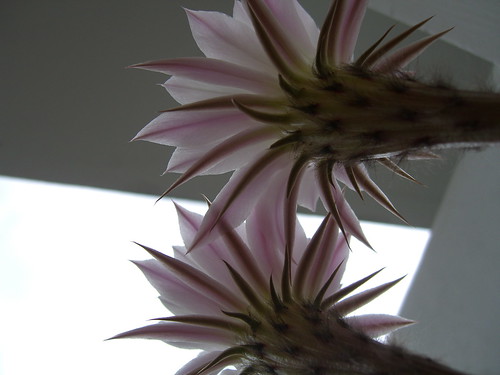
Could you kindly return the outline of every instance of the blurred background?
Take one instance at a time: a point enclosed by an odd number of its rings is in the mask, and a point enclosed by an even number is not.
[[[106,235],[128,234],[142,224],[149,235],[158,231],[156,224],[144,224],[157,217],[151,213],[154,201],[175,179],[176,175],[161,176],[171,152],[167,147],[143,142],[128,143],[130,139],[161,110],[176,106],[159,84],[166,80],[167,76],[125,68],[132,64],[149,60],[199,55],[182,8],[214,10],[231,13],[233,1],[227,0],[106,0],[26,1],[3,0],[0,5],[1,74],[0,172],[2,229],[1,268],[14,276],[1,278],[5,288],[23,277],[23,272],[12,266],[23,249],[18,238],[38,240],[37,255],[44,254],[56,238],[68,240],[60,231],[63,226],[81,219],[72,239],[90,244],[98,217],[108,218],[107,224],[99,221],[101,228],[119,220],[102,212],[107,209],[117,211],[130,227],[124,232],[107,231]],[[497,374],[500,330],[494,317],[500,315],[498,304],[499,272],[499,204],[498,149],[483,151],[445,151],[441,160],[402,165],[426,187],[413,184],[376,169],[370,173],[413,227],[431,230],[433,234],[425,257],[401,313],[422,323],[396,338],[402,342],[463,369],[478,374]],[[444,82],[460,88],[497,89],[500,81],[500,2],[493,0],[372,0],[362,28],[357,50],[361,52],[393,24],[400,30],[430,16],[436,15],[414,38],[455,26],[454,30],[433,45],[411,67],[423,80]],[[200,190],[212,199],[229,176],[199,177],[174,191],[173,197],[200,200]],[[350,200],[360,219],[401,225],[397,219],[370,200],[361,201],[353,194]],[[4,327],[16,327],[22,340],[29,340],[34,326],[25,326],[23,321],[34,319],[39,325],[50,324],[37,319],[37,310],[46,302],[42,297],[21,320],[15,311],[3,318]],[[302,4],[320,24],[330,4],[329,0],[302,0]],[[66,255],[50,261],[63,269],[68,261],[77,269],[88,263],[74,261],[86,257],[85,253],[75,254],[68,242]],[[89,200],[73,189],[79,186],[87,189],[106,189]],[[120,206],[137,199],[147,205],[136,211]],[[121,204],[108,206],[111,191],[120,192]],[[70,285],[71,271],[64,278],[55,280],[53,286]],[[62,192],[61,185],[39,185],[41,181],[69,185],[71,194]],[[6,358],[0,351],[0,371]],[[9,294],[4,301],[12,303],[13,294]],[[82,324],[83,315],[72,323]],[[95,217],[82,217],[84,212]],[[133,328],[133,323],[120,329]],[[138,239],[128,236],[125,241]]]

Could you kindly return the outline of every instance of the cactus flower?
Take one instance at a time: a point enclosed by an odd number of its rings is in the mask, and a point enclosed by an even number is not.
[[[234,227],[243,222],[258,199],[269,192],[270,183],[285,171],[285,217],[293,217],[297,204],[314,210],[319,198],[335,220],[346,238],[351,235],[368,244],[357,219],[341,192],[345,185],[363,197],[364,192],[394,214],[401,217],[389,199],[369,176],[366,166],[368,162],[380,164],[406,179],[414,179],[397,165],[398,160],[436,157],[432,150],[448,147],[499,142],[500,95],[462,91],[417,82],[405,69],[406,65],[449,29],[398,48],[399,44],[430,19],[427,19],[391,38],[392,26],[361,55],[352,56],[368,0],[334,0],[320,29],[296,0],[235,0],[232,17],[218,12],[188,10],[187,14],[194,39],[205,57],[180,58],[142,63],[133,67],[164,73],[173,76],[163,85],[180,106],[162,113],[139,132],[135,138],[176,147],[166,171],[183,173],[166,193],[195,176],[236,171],[215,199],[191,247],[211,242],[222,232],[219,223],[223,218]],[[286,232],[289,239],[293,237],[293,219],[288,219]]]
[[[287,251],[283,234],[283,219],[280,209],[269,211],[269,205],[277,193],[260,202],[242,227],[236,230],[222,223],[224,235],[199,250],[186,253],[202,222],[202,216],[177,206],[181,233],[185,243],[185,247],[174,247],[174,258],[144,246],[154,259],[135,262],[159,293],[161,301],[174,315],[170,317],[160,318],[158,323],[117,335],[115,338],[139,338],[158,339],[179,347],[203,349],[201,355],[185,366],[178,374],[213,374],[232,364],[240,372],[267,373],[272,368],[279,372],[306,371],[323,365],[314,356],[326,357],[325,365],[353,367],[359,366],[347,358],[348,351],[362,349],[348,347],[369,344],[376,350],[384,345],[371,339],[412,323],[400,317],[385,315],[346,316],[396,284],[398,280],[381,285],[370,290],[349,296],[354,290],[374,276],[378,271],[354,284],[341,287],[341,280],[349,253],[346,241],[339,233],[338,226],[329,214],[311,240],[306,238],[299,223],[296,227],[294,253]]]
[[[378,314],[354,315],[355,311],[395,285],[400,279],[354,294],[355,290],[376,275],[379,270],[350,285],[340,285],[349,254],[347,243],[331,215],[327,215],[312,238],[307,239],[299,223],[296,223],[294,251],[287,246],[283,233],[284,222],[281,207],[272,206],[277,195],[284,193],[278,188],[259,202],[243,225],[235,230],[222,221],[223,233],[219,238],[195,251],[186,253],[202,223],[202,216],[177,206],[180,228],[185,246],[174,248],[174,257],[169,256],[148,247],[142,246],[154,259],[134,262],[160,294],[160,300],[174,315],[157,319],[157,323],[119,334],[113,338],[139,338],[161,340],[176,347],[202,349],[201,354],[180,369],[177,375],[200,375],[216,374],[229,366],[234,366],[237,374],[279,374],[283,375],[330,374],[454,374],[454,372],[432,372],[445,368],[428,359],[415,356],[397,347],[373,339],[414,322],[397,316]]]

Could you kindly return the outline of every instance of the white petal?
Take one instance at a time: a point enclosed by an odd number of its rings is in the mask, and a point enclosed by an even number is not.
[[[279,138],[280,133],[271,128],[264,128],[263,126],[253,129],[245,130],[223,141],[218,140],[212,144],[208,144],[195,148],[186,148],[180,147],[176,148],[169,161],[167,172],[185,172],[191,167],[200,163],[206,163],[205,168],[195,174],[197,175],[212,174],[219,174],[234,170],[243,166],[249,162],[249,155],[255,155],[267,148]]]
[[[224,139],[243,130],[253,127],[261,125],[251,119],[246,115],[236,109],[229,109],[225,110],[202,110],[184,111],[184,110],[165,112],[161,114],[144,127],[133,140],[144,140],[165,145],[178,146],[198,146]]]
[[[233,264],[233,256],[231,251],[225,245],[222,240],[216,240],[208,245],[204,246],[197,250],[183,256],[183,258],[188,259],[198,268],[230,289],[235,293],[239,295],[239,290],[236,290],[236,287],[232,288],[233,281],[223,261]],[[202,220],[202,216],[192,212],[178,205],[176,205],[181,231],[181,235],[186,239],[185,244],[189,247],[199,228]]]
[[[182,77],[199,82],[219,86],[225,86],[245,90],[252,93],[269,94],[275,94],[280,92],[277,77],[270,74],[245,67],[225,61],[215,59],[200,57],[192,57],[190,58],[181,58],[153,61],[135,65],[135,67],[148,70],[160,72],[178,77]]]
[[[220,235],[220,229],[217,223],[223,216],[225,221],[235,227],[240,225],[249,214],[254,205],[265,191],[269,181],[276,173],[284,168],[291,168],[291,161],[289,153],[278,150],[273,153],[269,150],[260,155],[251,163],[235,172],[227,183],[217,196],[204,218],[203,222],[197,235],[192,248],[212,241]],[[264,162],[265,166],[255,172],[252,170]],[[271,159],[268,155],[274,155]]]
[[[365,13],[368,1],[369,0],[358,0],[354,1],[347,1],[346,6],[345,13],[342,18],[342,29],[339,50],[339,61],[346,63],[351,61],[353,52],[358,38],[359,32]]]
[[[257,202],[252,212],[246,222],[246,231],[249,244],[257,259],[259,259],[264,274],[272,275],[275,280],[280,280],[283,266],[285,248],[283,207],[285,196],[285,187],[286,175],[282,178],[278,175],[273,179],[273,183],[266,187],[266,194],[263,194]]]
[[[324,284],[341,263],[347,261],[348,253],[347,246],[338,246],[346,241],[340,233],[338,227],[332,217],[329,221],[322,239],[319,245],[317,253],[311,263],[311,268],[306,279],[305,291],[313,298],[317,294]],[[337,272],[335,277],[327,291],[339,286],[343,273],[343,268]]]
[[[288,34],[291,40],[300,47],[304,57],[311,63],[315,57],[316,45],[319,34],[319,30],[311,17],[296,0],[264,0],[278,22]]]
[[[181,77],[174,76],[169,79],[162,85],[172,97],[176,101],[181,104],[188,104],[199,101],[210,99],[217,97],[236,94],[243,94],[248,93],[248,91],[237,88],[205,83]]]
[[[205,295],[199,292],[183,282],[170,273],[160,263],[152,259],[150,260],[133,262],[141,270],[152,285],[161,295],[160,299],[167,309],[176,314],[184,314],[203,313],[220,314],[220,305]]]
[[[143,246],[146,250],[160,262],[166,269],[177,277],[177,278],[193,288],[204,294],[215,302],[224,310],[244,309],[247,305],[230,289],[219,282],[215,279],[210,277],[202,271],[179,260],[168,256],[162,253],[147,247]]]
[[[326,296],[333,294],[341,288],[341,280],[346,268],[347,262],[350,254],[350,250],[348,244],[343,236],[339,236],[338,240],[335,246],[334,255],[332,258],[328,267],[330,274],[335,270],[340,263],[342,263],[338,271],[336,276],[327,289]],[[324,283],[328,280],[325,278],[321,281]]]
[[[243,22],[244,23],[253,28],[251,19],[248,14],[242,2],[243,1],[236,0],[234,1],[233,12],[233,18],[237,21]]]
[[[224,14],[218,12],[192,11],[188,10],[187,13],[189,22],[193,36],[199,48],[207,57],[219,59],[255,69],[259,71],[272,72],[276,73],[276,71],[262,48],[252,27],[246,23],[238,21]]]
[[[161,340],[167,343],[178,347],[192,349],[206,349],[210,350],[217,349],[224,349],[234,344],[235,340],[234,334],[228,332],[224,330],[197,326],[189,324],[162,322],[152,325],[143,327],[122,333],[112,338],[137,338]]]
[[[317,203],[320,195],[319,190],[317,186],[316,179],[314,175],[314,166],[307,166],[304,176],[300,183],[300,187],[298,199],[298,204],[312,211],[316,211]]]

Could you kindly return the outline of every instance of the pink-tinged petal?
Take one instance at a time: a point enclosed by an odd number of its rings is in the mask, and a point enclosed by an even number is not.
[[[192,253],[185,257],[193,261],[199,269],[204,271],[219,281],[224,280],[223,285],[230,285],[233,283],[226,283],[227,280],[232,280],[227,272],[227,268],[223,263],[223,261],[232,263],[234,258],[231,250],[226,246],[222,240],[217,240],[205,246],[199,251]],[[174,202],[178,215],[181,234],[187,247],[190,247],[202,223],[203,217],[184,208]]]
[[[244,305],[238,296],[237,296],[229,289],[216,280],[210,277],[198,269],[169,256],[143,245],[141,245],[147,252],[160,262],[165,268],[165,272],[170,272],[175,275],[178,279],[184,282],[193,288],[204,294],[218,304],[223,309],[231,310],[244,308]]]
[[[348,246],[344,237],[339,234],[338,227],[334,220],[330,220],[319,246],[319,251],[311,266],[311,270],[308,279],[308,289],[315,295],[325,283],[333,272],[342,264],[338,270],[335,277],[326,291],[327,295],[339,289],[341,280],[343,275],[349,254]]]
[[[268,7],[277,21],[288,34],[289,39],[301,48],[304,58],[309,59],[311,63],[315,55],[316,44],[319,34],[319,30],[314,21],[311,17],[296,0],[262,0]]]
[[[169,162],[167,172],[185,172],[169,189],[169,192],[181,184],[196,176],[206,174],[216,174],[223,173],[234,170],[248,162],[248,155],[254,155],[263,149],[266,149],[279,138],[280,130],[270,127],[264,127],[260,126],[252,129],[245,130],[215,145],[209,145],[205,147],[193,148],[177,148],[174,152]]]
[[[221,228],[222,238],[227,247],[230,248],[233,255],[233,261],[230,266],[244,279],[258,292],[266,292],[268,289],[268,279],[269,275],[263,273],[259,263],[254,254],[243,239],[231,225],[230,223],[226,223],[224,219],[222,219],[220,224]]]
[[[312,275],[316,270],[313,269],[315,262],[314,262],[320,251],[320,247],[324,234],[330,231],[330,227],[332,224],[333,220],[331,215],[327,215],[323,220],[320,226],[313,236],[295,269],[292,268],[293,280],[293,291],[298,299],[305,299],[311,290],[311,295],[314,295],[314,291],[310,289],[311,287],[311,279]]]
[[[183,247],[183,251],[176,254],[176,258],[198,269],[227,287],[229,289],[236,295],[240,294],[238,289],[233,287],[232,279],[230,276],[224,263],[225,261],[232,262],[232,254],[228,254],[227,247],[221,240],[217,240],[205,246],[194,254],[187,254],[187,249]]]
[[[360,28],[363,20],[368,2],[368,0],[359,0],[355,1],[347,1],[342,18],[342,30],[339,36],[339,48],[338,52],[339,54],[338,58],[340,62],[347,63],[351,61],[352,57],[359,33]]]
[[[281,185],[273,188],[273,190],[284,192],[284,198],[283,207],[279,209],[282,211],[282,217],[284,229],[284,247],[291,255],[291,260],[292,264],[297,264],[298,260],[302,257],[305,250],[309,242],[305,234],[304,230],[296,216],[297,205],[301,203],[299,199],[300,192],[304,186],[301,186],[307,167],[302,159],[301,161],[295,161],[289,173],[286,169],[282,171],[283,177],[278,176],[275,180],[275,184]],[[287,183],[286,188],[283,183],[286,179]]]
[[[355,187],[353,186],[352,182],[348,176],[346,169],[347,168],[342,165],[337,165],[333,167],[333,172],[332,172],[336,179],[353,191],[355,191]]]
[[[161,114],[142,129],[133,140],[145,140],[156,143],[175,146],[196,146],[211,143],[222,138],[223,139],[243,130],[260,125],[243,113],[236,109],[226,109],[228,110],[206,111],[177,111],[165,112]]]
[[[188,349],[206,349],[211,350],[224,349],[231,346],[234,342],[235,338],[233,333],[228,332],[224,330],[197,326],[179,323],[161,323],[147,326],[132,330],[116,335],[111,339],[132,338],[153,339],[162,341],[175,346]]]
[[[207,365],[218,357],[223,351],[211,351],[207,352],[202,352],[196,357],[190,361],[185,365],[177,371],[175,375],[191,375],[197,373]],[[213,372],[208,372],[205,374],[210,374]],[[220,372],[220,368],[216,370]]]
[[[152,259],[150,260],[133,262],[144,274],[147,279],[151,284],[160,294],[160,299],[167,309],[176,314],[188,314],[204,312],[220,315],[220,308],[219,304],[180,280],[169,272],[158,262]]]
[[[176,258],[181,260],[186,263],[192,265],[229,288],[234,283],[228,272],[227,267],[224,263],[236,264],[238,260],[234,250],[232,246],[228,246],[223,239],[218,239],[203,247],[198,251],[187,254],[186,247],[182,247],[174,246],[174,254]],[[187,247],[191,244],[202,222],[203,216],[190,211],[174,202],[178,216],[181,235]],[[235,232],[245,243],[247,240],[240,228],[236,228]],[[236,293],[239,291],[232,290]]]
[[[320,33],[316,63],[320,73],[324,73],[328,70],[330,66],[342,65],[351,62],[353,52],[357,39],[362,20],[366,9],[367,1],[365,0],[354,1],[346,0],[337,0],[332,3]]]
[[[237,269],[246,276],[250,276],[244,265],[242,267],[240,259],[234,246],[228,246],[224,239],[220,238],[206,245],[202,246],[196,251],[187,254],[184,252],[179,258],[191,264],[224,285],[237,295],[243,298],[239,290],[234,284],[227,267],[224,262],[236,265]],[[176,204],[182,236],[187,237],[186,246],[190,245],[201,223],[201,216],[191,212]],[[247,248],[247,251],[251,257],[251,254]]]
[[[256,34],[267,55],[281,75],[286,78],[294,80],[301,76],[301,72],[309,72],[311,63],[296,45],[289,35],[289,30],[285,30],[279,22],[274,16],[269,8],[263,0],[248,0],[246,4],[248,8]]]
[[[181,77],[174,77],[176,76],[170,78],[162,85],[172,97],[176,101],[182,105],[195,103],[201,101],[217,98],[223,96],[242,94],[248,94],[248,91],[242,89],[205,83]]]
[[[199,269],[199,268],[195,262],[191,258],[186,256],[187,250],[188,249],[184,246],[172,246],[174,258],[183,262],[189,265]]]
[[[186,10],[188,19],[192,32],[194,38],[200,50],[204,53],[206,57],[218,59],[244,66],[260,71],[272,72],[276,72],[261,46],[251,26],[243,22],[238,21],[222,13],[217,12],[197,11]]]
[[[265,193],[263,188],[277,172],[285,168],[291,168],[291,157],[285,149],[274,149],[257,156],[255,160],[244,167],[235,172],[227,183],[217,196],[204,218],[203,222],[191,248],[192,249],[198,246],[208,243],[216,238],[220,235],[220,228],[216,225],[219,220],[223,218],[228,223],[235,227],[239,226],[249,214],[251,210],[261,195]]]
[[[305,31],[306,32],[313,47],[313,52],[311,57],[314,57],[316,47],[319,36],[320,31],[315,21],[303,7],[302,7],[298,1],[294,0],[294,6],[298,16],[300,19]]]
[[[234,334],[247,332],[248,326],[241,322],[235,320],[226,316],[217,316],[197,314],[189,314],[191,315],[171,316],[152,319],[157,321],[166,322],[188,324],[196,326],[223,330]]]
[[[335,249],[333,252],[333,256],[331,260],[328,268],[331,274],[338,266],[339,268],[335,277],[327,289],[325,295],[331,295],[337,291],[341,288],[341,279],[345,272],[346,267],[350,252],[349,246],[347,242],[343,237],[339,237],[338,241],[335,245]],[[324,283],[328,280],[325,278],[321,281]]]
[[[306,290],[308,295],[316,295],[330,277],[335,270],[337,270],[336,274],[326,290],[326,295],[332,294],[340,288],[340,283],[345,270],[346,263],[349,256],[349,250],[346,240],[339,234],[338,226],[331,216],[326,224],[324,232],[317,246],[316,252],[313,256],[311,261],[310,268],[306,275],[306,279],[304,283],[304,290]],[[300,246],[294,251],[294,255],[298,255]],[[304,259],[305,255],[303,252],[297,259]],[[311,241],[305,249],[307,251],[311,245]]]
[[[319,195],[319,191],[316,179],[314,175],[315,173],[313,165],[308,165],[305,170],[304,175],[300,182],[300,188],[298,198],[298,203],[299,205],[308,209],[313,212],[316,211]]]
[[[283,182],[289,172],[285,169],[282,173],[274,177],[265,194],[260,197],[246,222],[246,231],[249,245],[254,253],[256,258],[260,260],[260,265],[266,275],[273,275],[274,280],[280,280],[283,266],[285,247],[284,229],[283,206],[285,198],[285,187]],[[305,245],[304,244],[307,240],[302,228],[299,223],[296,227],[295,237],[301,247]]]
[[[133,67],[148,70],[155,71],[204,83],[209,84],[231,87],[261,94],[274,94],[279,93],[277,77],[245,67],[224,61],[214,59],[197,57],[191,58],[182,58],[154,61],[134,65]]]
[[[346,62],[340,60],[340,50],[342,34],[341,33],[343,16],[348,5],[348,1],[344,0],[336,0],[332,2],[324,23],[321,29],[318,41],[316,61],[317,69],[321,72],[323,72],[331,66],[335,66]]]
[[[186,247],[189,248],[200,226],[203,219],[202,215],[192,212],[181,206],[174,201],[173,202],[177,212],[178,219],[180,231],[181,236]]]
[[[242,1],[234,1],[233,12],[233,16],[234,20],[245,23],[247,25],[251,28],[253,27],[251,19]]]
[[[442,36],[452,30],[449,29],[420,40],[400,49],[378,62],[373,66],[373,70],[382,74],[386,74],[400,70],[420,55],[425,49]]]
[[[368,315],[354,316],[345,318],[345,319],[349,326],[366,334],[371,337],[375,338],[392,332],[407,325],[413,324],[416,322],[401,317],[383,314],[366,314]]]

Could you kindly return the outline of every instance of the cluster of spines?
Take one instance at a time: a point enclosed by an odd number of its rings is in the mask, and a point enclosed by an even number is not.
[[[347,370],[356,367],[355,358],[359,357],[353,348],[358,344],[346,342],[346,337],[352,336],[355,342],[359,342],[359,350],[372,341],[376,345],[380,344],[364,334],[351,329],[335,307],[336,303],[376,275],[378,271],[348,286],[325,298],[325,292],[337,273],[341,265],[336,268],[314,298],[304,299],[296,287],[301,280],[294,283],[290,277],[291,269],[290,254],[286,255],[284,260],[280,291],[278,294],[271,277],[269,281],[269,289],[266,297],[259,296],[238,272],[227,263],[227,267],[236,285],[248,301],[249,307],[247,313],[223,311],[225,315],[245,324],[248,329],[238,332],[238,345],[229,348],[212,361],[191,374],[198,375],[222,365],[232,363],[244,368],[241,374],[292,374],[303,375],[312,374],[319,375],[333,374],[332,370]],[[365,300],[370,300],[381,294],[397,283],[399,279],[375,288]]]

